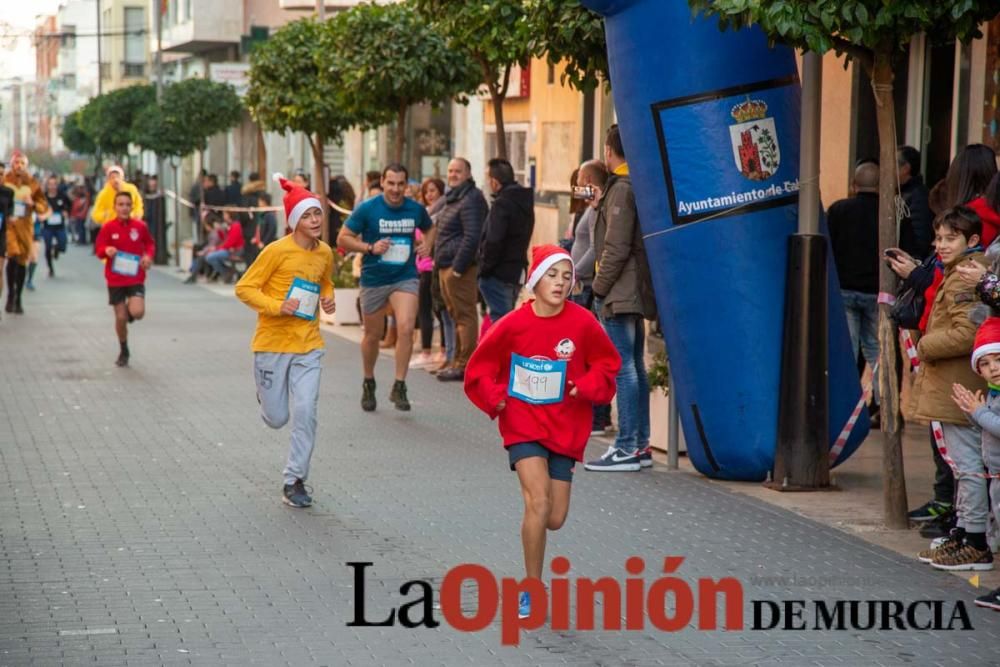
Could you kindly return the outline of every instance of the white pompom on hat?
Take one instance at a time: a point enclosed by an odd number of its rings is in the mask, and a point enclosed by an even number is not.
[[[568,261],[573,268],[572,256],[558,245],[539,245],[532,248],[532,261],[525,286],[532,291],[539,281],[552,266],[562,261]],[[575,266],[572,279],[575,285]]]
[[[294,230],[303,214],[308,210],[313,207],[322,209],[322,204],[316,194],[288,180],[280,173],[274,173],[272,179],[279,184],[286,193],[283,198],[288,227]]]
[[[106,175],[110,176],[111,172],[117,172],[120,177],[124,179],[125,175],[124,171],[122,167],[118,165],[110,165],[106,171]]]

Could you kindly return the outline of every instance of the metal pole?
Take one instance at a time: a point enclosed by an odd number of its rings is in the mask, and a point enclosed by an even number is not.
[[[326,18],[325,13],[325,0],[316,0],[316,9],[319,21],[325,21]]]
[[[802,95],[800,149],[799,234],[819,234],[819,214],[821,205],[819,187],[820,124],[821,120],[822,62],[821,56],[813,51],[804,52],[802,63]]]
[[[155,201],[157,205],[156,212],[158,218],[158,237],[156,241],[158,248],[165,246],[166,240],[166,208],[162,193],[165,178],[165,162],[162,156],[157,155],[157,175],[159,192],[153,194],[157,197]],[[161,0],[154,0],[157,47],[155,54],[156,84],[156,96],[158,105],[162,105],[163,85],[162,38],[162,22],[163,4]],[[160,261],[167,263],[165,252],[159,251]]]
[[[173,168],[174,178],[174,188],[175,192],[174,201],[174,213],[175,217],[174,222],[174,250],[175,266],[180,267],[180,256],[179,252],[180,244],[179,236],[180,230],[180,198],[179,163],[175,158],[171,160]]]
[[[677,470],[679,467],[679,449],[680,445],[679,436],[679,414],[677,409],[677,405],[673,374],[668,371],[668,397],[669,401],[668,406],[668,470]]]
[[[97,28],[97,55],[99,72],[98,73],[98,80],[97,93],[99,97],[103,92],[102,78],[103,80],[101,44],[102,43],[101,28],[101,0],[96,0],[97,22],[96,24]]]

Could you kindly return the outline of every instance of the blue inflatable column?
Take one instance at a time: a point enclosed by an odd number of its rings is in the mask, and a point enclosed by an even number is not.
[[[773,465],[776,437],[788,236],[796,232],[799,161],[800,92],[794,53],[786,47],[769,48],[764,34],[756,29],[720,32],[715,19],[694,18],[685,0],[586,0],[582,3],[605,16],[613,95],[637,200],[689,456],[697,470],[711,477],[761,481]],[[832,260],[829,281],[830,434],[836,438],[862,395]],[[862,418],[836,462],[845,460],[867,435],[867,419]]]

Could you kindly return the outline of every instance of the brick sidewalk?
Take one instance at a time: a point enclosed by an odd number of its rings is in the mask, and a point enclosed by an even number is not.
[[[383,358],[378,369],[380,410],[372,416],[359,410],[360,360],[357,346],[327,335],[318,445],[310,481],[317,503],[311,510],[293,511],[278,501],[288,433],[266,429],[257,415],[248,348],[255,315],[234,300],[156,273],[150,278],[147,319],[132,328],[132,369],[117,369],[111,314],[98,263],[75,247],[58,263],[59,279],[38,279],[38,291],[25,297],[26,315],[0,320],[0,614],[0,665],[118,664],[595,664],[743,665],[748,664],[997,664],[1000,615],[971,606],[970,586],[916,562],[701,479],[656,468],[639,474],[599,475],[578,468],[571,519],[550,541],[549,556],[567,555],[577,576],[624,578],[623,561],[634,554],[645,558],[651,583],[665,554],[687,557],[678,575],[694,586],[700,577],[736,577],[743,581],[747,628],[751,623],[750,600],[884,599],[965,601],[975,632],[867,631],[785,631],[699,632],[693,625],[680,632],[526,632],[519,648],[500,647],[499,625],[471,635],[450,629],[352,628],[353,580],[346,561],[375,561],[369,577],[369,617],[384,617],[404,580],[427,579],[437,583],[448,569],[463,562],[482,563],[501,576],[520,576],[520,497],[493,425],[466,402],[459,387],[415,372],[409,382],[414,411],[405,415],[386,407],[392,368]]]

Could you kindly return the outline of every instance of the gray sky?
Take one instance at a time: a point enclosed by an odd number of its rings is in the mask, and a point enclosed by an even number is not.
[[[0,0],[0,51],[4,60],[3,75],[7,77],[20,76],[25,79],[34,79],[35,65],[35,52],[31,42],[30,34],[38,25],[39,17],[55,13],[59,6],[59,0]],[[18,37],[14,41],[11,33],[15,33]]]

